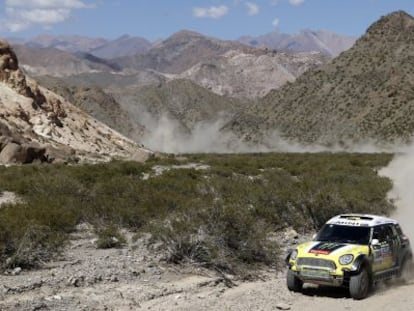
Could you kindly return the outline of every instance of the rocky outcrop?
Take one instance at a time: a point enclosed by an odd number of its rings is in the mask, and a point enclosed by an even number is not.
[[[22,71],[19,69],[17,57],[9,44],[5,41],[0,39],[0,81],[8,84],[20,94],[23,95],[28,96],[32,95],[29,88],[27,86],[25,77]]]
[[[21,163],[23,164],[28,163],[32,163],[36,161],[41,162],[47,162],[48,160],[45,154],[46,148],[36,144],[20,144],[13,142],[8,142],[2,149],[0,153],[0,164]]]
[[[30,163],[34,161],[81,161],[108,160],[112,158],[130,158],[145,160],[152,153],[90,116],[61,97],[48,90],[44,89],[32,80],[27,78],[19,67],[18,60],[13,50],[7,42],[0,39],[0,163],[4,164],[15,163]]]

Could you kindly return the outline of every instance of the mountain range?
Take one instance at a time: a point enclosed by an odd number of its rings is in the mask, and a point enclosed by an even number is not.
[[[114,40],[109,40],[101,38],[95,38],[80,36],[63,36],[41,35],[36,37],[27,39],[17,38],[8,38],[7,40],[14,45],[23,45],[34,48],[52,48],[75,54],[80,52],[83,53],[88,53],[97,57],[108,59],[125,56],[138,54],[147,52],[151,47],[152,43],[145,39],[140,37],[132,37],[128,35],[124,35]]]
[[[145,38],[134,36],[124,35],[113,40],[101,38],[97,38],[73,35],[73,36],[42,35],[31,38],[6,38],[13,45],[23,45],[38,48],[53,48],[74,54],[79,52],[88,53],[97,57],[106,59],[119,58],[126,56],[132,56],[138,54],[145,54],[151,49],[167,39],[151,42]],[[246,45],[274,49],[279,51],[300,52],[318,52],[333,57],[352,46],[356,39],[355,37],[343,35],[327,31],[304,30],[296,34],[288,34],[275,31],[258,37],[243,36],[236,40]],[[195,32],[184,30],[173,35],[172,37],[177,36],[203,36]]]
[[[177,79],[188,79],[203,87],[207,88],[216,94],[242,98],[254,98],[264,95],[272,89],[278,88],[288,81],[292,81],[308,69],[313,68],[327,62],[328,58],[316,52],[290,53],[282,52],[261,48],[250,47],[237,42],[220,40],[189,31],[181,31],[152,47],[147,53],[107,60],[85,52],[79,52],[73,54],[53,48],[37,48],[25,45],[16,45],[15,50],[25,70],[33,76],[52,75],[50,76],[65,77],[83,74],[80,79],[95,79],[95,86],[107,87],[106,81],[111,81],[113,86],[125,87],[125,83],[136,86],[148,85],[148,80],[153,82]]]
[[[89,53],[98,48],[91,43],[88,51],[72,53],[49,47],[16,46],[16,53],[21,55],[24,70],[46,87],[93,116],[138,143],[143,143],[153,149],[168,152],[217,152],[279,150],[281,146],[296,144],[350,147],[363,144],[381,145],[410,142],[414,131],[414,89],[413,84],[414,18],[400,10],[380,18],[346,52],[328,47],[327,38],[343,48],[348,41],[327,33],[305,34],[317,38],[326,51],[294,53],[290,51],[278,51],[260,46],[259,41],[247,45],[240,42],[220,40],[189,31],[182,31],[151,46],[149,50],[130,56],[104,59]],[[334,59],[329,56],[340,53]],[[54,58],[47,53],[59,56]],[[64,60],[55,62],[60,57]],[[66,67],[59,67],[62,62]]]

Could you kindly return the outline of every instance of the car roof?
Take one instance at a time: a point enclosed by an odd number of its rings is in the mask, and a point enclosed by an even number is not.
[[[396,220],[381,216],[376,215],[364,214],[342,214],[334,217],[327,221],[327,224],[347,225],[350,226],[359,226],[372,227],[377,225],[386,224],[399,224]]]

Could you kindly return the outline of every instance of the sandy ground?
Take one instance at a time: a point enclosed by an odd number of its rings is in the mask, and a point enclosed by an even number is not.
[[[306,287],[303,293],[291,293],[286,289],[284,273],[270,270],[262,271],[262,276],[259,280],[247,282],[226,279],[210,271],[189,266],[185,267],[165,264],[156,252],[148,250],[143,240],[131,242],[123,249],[100,250],[95,247],[93,234],[88,230],[83,230],[73,236],[70,244],[60,260],[46,264],[44,268],[35,271],[11,270],[0,276],[0,310],[222,310],[336,310],[414,310],[414,298],[411,296],[414,290],[414,282],[406,284],[387,286],[379,285],[369,298],[359,301],[353,300],[345,290],[310,287]]]

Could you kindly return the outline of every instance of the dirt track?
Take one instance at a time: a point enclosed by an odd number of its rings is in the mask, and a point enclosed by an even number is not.
[[[370,297],[361,301],[350,299],[346,291],[306,287],[303,294],[291,293],[286,289],[284,274],[271,271],[263,271],[263,279],[259,281],[243,282],[227,280],[209,271],[189,267],[185,268],[161,263],[157,257],[149,253],[140,240],[125,249],[97,250],[93,244],[93,237],[83,234],[75,238],[61,260],[49,264],[43,269],[35,271],[9,271],[10,275],[0,275],[0,310],[276,310],[280,309],[293,310],[317,310],[321,311],[360,310],[409,310],[414,310],[414,282],[404,285],[395,285],[387,288],[383,285],[378,287]]]

